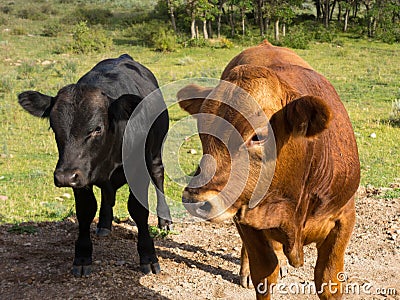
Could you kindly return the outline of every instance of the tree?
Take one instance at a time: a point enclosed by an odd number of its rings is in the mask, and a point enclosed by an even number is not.
[[[179,1],[177,0],[166,0],[167,2],[167,6],[168,12],[170,17],[171,25],[175,33],[177,33],[177,30],[175,18],[175,12],[176,8],[179,4]]]

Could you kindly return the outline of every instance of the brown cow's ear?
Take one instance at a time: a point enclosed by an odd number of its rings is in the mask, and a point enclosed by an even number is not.
[[[299,136],[312,137],[320,133],[327,128],[331,117],[331,111],[330,109],[322,98],[315,96],[307,95],[294,100],[285,106],[285,118],[289,127],[289,131],[291,131],[294,136]]]
[[[198,85],[192,84],[185,87],[178,91],[177,96],[178,101],[181,108],[186,111],[192,115],[199,113],[202,104],[204,100],[209,94],[212,90],[212,88],[204,87]]]

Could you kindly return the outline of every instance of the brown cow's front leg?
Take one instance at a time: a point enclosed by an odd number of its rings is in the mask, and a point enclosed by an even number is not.
[[[90,226],[95,216],[97,209],[97,203],[91,187],[84,187],[86,188],[73,189],[75,198],[76,209],[76,213],[79,225],[79,234],[75,244],[75,255],[72,272],[75,277],[87,276],[91,273],[92,257],[93,245],[90,236]]]
[[[270,299],[270,288],[272,283],[276,283],[279,273],[279,268],[278,259],[271,243],[264,235],[263,231],[257,230],[245,225],[235,222],[238,230],[248,254],[251,277],[254,286],[256,290],[257,299]]]
[[[346,206],[344,212],[333,228],[323,242],[317,245],[318,252],[318,256],[315,268],[314,275],[316,288],[320,299],[341,299],[344,286],[343,284],[346,280],[346,276],[343,272],[344,268],[344,254],[352,233],[355,221],[355,216],[354,199],[353,197]]]
[[[240,274],[240,285],[245,288],[254,288],[250,275],[250,269],[248,255],[246,249],[244,245],[242,245],[241,254],[241,266],[239,276]],[[282,244],[275,241],[271,241],[274,251],[278,258],[279,262],[279,273],[280,277],[284,277],[288,274],[287,267],[287,259],[283,252]]]

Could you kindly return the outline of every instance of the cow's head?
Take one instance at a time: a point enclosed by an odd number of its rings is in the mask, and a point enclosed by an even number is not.
[[[301,96],[280,79],[274,71],[264,67],[244,65],[233,68],[228,77],[215,88],[207,88],[194,85],[187,86],[180,90],[177,95],[181,108],[196,117],[203,150],[203,157],[200,162],[197,172],[183,192],[183,203],[192,215],[213,221],[221,221],[233,216],[244,206],[251,208],[256,206],[262,200],[274,178],[275,159],[279,160],[279,149],[290,138],[313,138],[327,128],[332,113],[322,98],[307,95]]]
[[[110,155],[117,155],[121,161],[121,146],[123,132],[120,128],[119,123],[128,121],[132,112],[140,101],[139,96],[125,95],[113,100],[98,88],[72,84],[61,89],[55,97],[45,95],[35,91],[25,91],[18,96],[20,105],[31,114],[38,117],[50,119],[50,125],[54,132],[59,154],[59,159],[54,174],[55,186],[79,188],[104,180],[109,174],[108,168],[114,168],[115,158],[111,159]],[[110,151],[110,148],[117,151]]]

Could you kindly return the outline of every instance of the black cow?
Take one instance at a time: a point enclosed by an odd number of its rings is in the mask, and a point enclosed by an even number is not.
[[[129,55],[125,54],[118,58],[101,61],[75,84],[68,85],[62,88],[55,97],[45,95],[35,91],[25,91],[18,96],[20,105],[34,116],[50,119],[50,125],[54,132],[59,154],[59,159],[54,174],[54,184],[59,187],[72,187],[74,192],[77,216],[79,223],[79,235],[75,245],[75,256],[73,264],[73,275],[78,276],[86,276],[91,273],[92,255],[92,244],[90,236],[90,225],[97,211],[97,203],[92,188],[94,184],[101,188],[101,205],[97,233],[101,236],[108,235],[111,229],[116,191],[127,182],[122,165],[122,146],[124,131],[132,112],[143,99],[158,88],[158,83],[151,71],[134,60]],[[147,191],[150,177],[158,190],[157,195],[158,222],[160,227],[168,229],[171,224],[170,213],[163,194],[164,172],[161,156],[162,142],[168,130],[169,122],[168,113],[165,109],[152,125],[145,144],[146,162],[149,178],[140,188],[147,199]],[[153,243],[148,230],[148,210],[142,205],[134,194],[130,191],[128,209],[138,228],[138,247],[141,271],[147,274],[161,272]],[[157,99],[165,106],[161,93]],[[146,178],[146,174],[137,174],[137,177]]]

